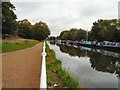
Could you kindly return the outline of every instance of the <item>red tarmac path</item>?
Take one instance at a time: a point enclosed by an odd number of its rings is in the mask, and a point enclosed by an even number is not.
[[[40,85],[41,65],[42,53],[43,43],[39,43],[34,46],[33,47],[22,50],[20,50],[12,52],[2,54],[2,88],[37,88],[41,87],[38,85]]]

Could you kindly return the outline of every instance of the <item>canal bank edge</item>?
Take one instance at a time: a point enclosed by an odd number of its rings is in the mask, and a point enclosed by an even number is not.
[[[68,74],[65,70],[62,70],[61,63],[61,61],[56,58],[56,55],[54,51],[50,49],[49,45],[46,43],[46,50],[47,54],[46,61],[47,77],[47,87],[50,88],[80,88],[80,86],[76,80],[75,82],[75,79]]]

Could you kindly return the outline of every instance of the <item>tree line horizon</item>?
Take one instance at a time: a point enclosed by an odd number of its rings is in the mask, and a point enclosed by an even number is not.
[[[2,2],[2,37],[3,39],[9,36],[10,35],[14,36],[18,36],[26,39],[33,39],[41,41],[46,39],[50,34],[51,33],[49,28],[47,24],[45,22],[41,21],[37,22],[33,25],[26,19],[21,20],[17,21],[16,18],[17,20],[17,15],[14,13],[15,7],[11,2]]]
[[[92,24],[94,25],[92,26],[90,31],[85,30],[80,28],[81,29],[74,28],[70,28],[72,29],[62,31],[59,36],[56,37],[52,36],[51,35],[50,40],[58,39],[63,40],[78,40],[78,41],[82,40],[86,40],[86,39],[90,41],[109,41],[116,42],[120,42],[120,30],[118,30],[118,26],[120,26],[120,20],[119,23],[117,19],[106,19],[102,20],[104,19],[100,19],[96,21]]]
[[[49,38],[51,40],[57,39],[66,40],[86,40],[86,36],[88,36],[88,40],[93,41],[93,40],[102,41],[111,41],[120,42],[120,30],[116,29],[118,28],[116,27],[120,25],[120,20],[119,23],[117,19],[100,19],[94,22],[93,21],[93,26],[92,26],[90,31],[87,32],[87,30],[79,28],[72,28],[68,30],[63,30],[60,34],[60,35],[56,37],[54,36],[49,37],[51,32],[48,26],[45,22],[41,21],[37,22],[33,25],[26,19],[24,19],[19,21],[15,20],[17,19],[17,15],[14,13],[15,7],[11,2],[2,2],[2,36],[3,38],[6,37],[6,34],[10,35],[17,36],[28,39],[42,40],[46,40],[44,39]]]

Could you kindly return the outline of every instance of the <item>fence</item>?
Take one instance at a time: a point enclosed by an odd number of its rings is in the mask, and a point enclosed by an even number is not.
[[[46,75],[46,61],[45,56],[46,58],[45,46],[45,42],[44,42],[42,56],[42,64],[41,73],[41,77],[40,81],[41,79],[40,84],[40,88],[47,88],[47,84]]]

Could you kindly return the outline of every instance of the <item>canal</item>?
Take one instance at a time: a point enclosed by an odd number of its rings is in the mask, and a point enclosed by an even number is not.
[[[61,60],[62,64],[62,69],[66,70],[71,76],[75,78],[75,80],[79,83],[82,88],[119,88],[120,90],[119,84],[120,86],[120,54],[119,52],[115,52],[103,50],[89,48],[87,47],[77,46],[73,46],[67,45],[69,46],[64,45],[60,45],[52,44],[48,43],[51,49],[54,50],[58,59]]]

